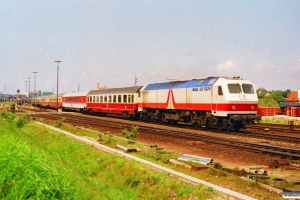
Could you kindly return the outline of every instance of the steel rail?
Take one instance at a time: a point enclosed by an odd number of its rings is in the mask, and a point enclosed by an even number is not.
[[[205,135],[201,134],[189,133],[181,131],[168,130],[161,128],[155,128],[147,126],[139,126],[139,131],[166,136],[174,137],[198,141],[202,141],[216,144],[234,147],[238,148],[251,150],[257,152],[264,153],[268,153],[274,155],[278,155],[284,157],[296,158],[300,158],[300,149],[289,148],[264,144],[257,144],[249,142],[240,141],[212,136]],[[79,116],[74,116],[63,114],[53,115],[53,112],[50,116],[47,112],[47,114],[32,114],[36,117],[47,118],[51,118],[56,120],[62,117],[69,117],[69,119],[73,118],[71,124],[76,124],[102,126],[106,126],[112,128],[127,128],[132,127],[127,124],[123,124],[119,122],[112,122],[104,121],[100,123],[101,118],[95,118]],[[67,122],[71,122],[68,119]],[[85,118],[85,120],[82,119]]]

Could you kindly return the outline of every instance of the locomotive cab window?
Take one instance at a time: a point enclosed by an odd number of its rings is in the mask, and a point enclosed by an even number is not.
[[[228,84],[228,88],[230,93],[241,93],[241,88],[239,84]]]
[[[220,86],[218,86],[218,95],[222,96],[223,94],[222,87]]]
[[[254,89],[252,85],[250,84],[242,84],[243,92],[247,94],[254,94]]]

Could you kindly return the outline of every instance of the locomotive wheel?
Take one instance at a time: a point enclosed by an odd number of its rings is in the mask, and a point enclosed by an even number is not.
[[[146,120],[147,122],[151,122],[151,116],[149,115],[147,115]]]
[[[239,131],[240,129],[240,127],[239,126],[235,126],[234,129],[235,131]]]
[[[192,127],[198,128],[200,126],[198,125],[200,124],[196,123],[191,124],[194,126]]]

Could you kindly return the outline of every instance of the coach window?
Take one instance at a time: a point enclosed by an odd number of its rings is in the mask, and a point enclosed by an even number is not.
[[[228,84],[228,88],[230,93],[241,93],[241,88],[239,84]]]
[[[123,103],[127,103],[127,95],[123,95]]]
[[[108,102],[111,102],[111,95],[109,95],[108,98]]]
[[[222,87],[220,86],[218,86],[218,95],[222,96],[223,94]]]
[[[116,95],[113,95],[113,102],[116,103]]]
[[[247,94],[254,94],[254,89],[252,85],[250,84],[242,84],[243,92]]]
[[[122,100],[121,95],[118,95],[118,103],[122,103]]]
[[[100,96],[100,102],[103,102],[103,96]]]
[[[95,102],[95,96],[93,96],[93,102]]]
[[[99,102],[99,96],[96,97],[96,102]]]
[[[107,96],[105,94],[104,99],[105,104],[107,101]]]
[[[134,95],[131,95],[131,103],[134,103]]]
[[[128,103],[131,103],[131,97],[132,96],[128,95]]]

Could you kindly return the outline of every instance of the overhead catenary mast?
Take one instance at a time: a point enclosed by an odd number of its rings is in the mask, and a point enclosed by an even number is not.
[[[135,87],[138,81],[137,77],[135,75],[134,81],[135,85]]]

